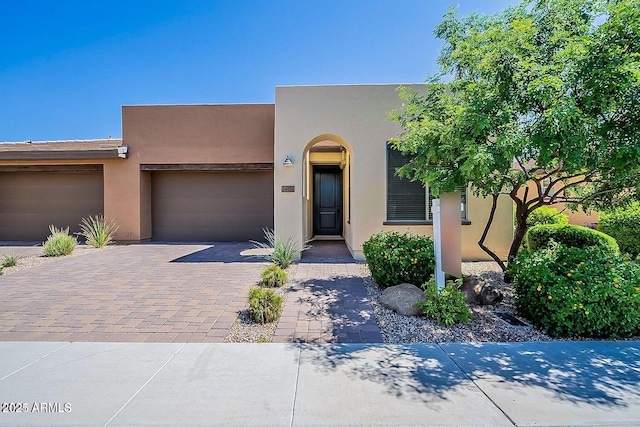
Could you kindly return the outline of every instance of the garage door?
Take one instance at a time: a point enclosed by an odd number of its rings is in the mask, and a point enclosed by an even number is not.
[[[152,173],[152,239],[158,241],[244,241],[263,238],[262,228],[273,228],[273,171],[247,172],[204,172],[158,171]]]
[[[44,241],[49,234],[49,224],[64,227],[70,226],[72,232],[78,232],[82,218],[103,213],[103,172],[60,173],[56,172],[0,172],[0,241]]]

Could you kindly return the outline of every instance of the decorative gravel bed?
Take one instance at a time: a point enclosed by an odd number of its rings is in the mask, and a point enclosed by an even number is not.
[[[265,324],[256,323],[251,316],[248,308],[238,313],[238,318],[237,318],[224,340],[224,342],[233,343],[252,343],[271,342],[277,326],[277,321]],[[294,264],[286,269],[288,277],[288,282],[282,287],[274,289],[277,294],[284,295],[283,308],[286,302],[287,294],[286,290],[291,285],[291,281],[295,274],[297,264]]]
[[[491,306],[470,305],[473,317],[469,324],[444,327],[425,317],[414,317],[401,315],[382,306],[379,301],[382,291],[372,279],[367,264],[358,264],[379,326],[386,343],[451,342],[509,342],[532,341],[550,341],[554,339],[544,333],[536,330],[531,327],[512,327],[493,313],[498,312],[508,313],[523,321],[516,313],[513,288],[502,280],[502,272],[496,264],[491,262],[464,262],[462,268],[463,275],[477,275],[483,282],[491,284],[503,293],[504,298],[501,303]]]
[[[84,255],[97,251],[104,250],[109,250],[109,246],[100,249],[87,245],[78,245],[71,254],[58,257],[45,257],[42,253],[42,248],[40,247],[40,255],[33,255],[33,247],[25,247],[26,250],[17,249],[13,246],[10,250],[5,247],[0,247],[0,261],[3,254],[26,254],[20,258],[15,266],[11,267],[7,267],[3,269],[4,275],[9,274],[51,262],[57,260],[72,257]]]

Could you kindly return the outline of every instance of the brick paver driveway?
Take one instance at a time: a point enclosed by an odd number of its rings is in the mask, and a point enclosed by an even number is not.
[[[19,340],[42,341],[222,342],[239,311],[245,308],[248,288],[258,282],[260,270],[267,264],[261,259],[250,256],[252,245],[248,243],[216,243],[211,245],[181,244],[145,244],[111,247],[84,255],[59,259],[28,269],[0,276],[0,341]]]

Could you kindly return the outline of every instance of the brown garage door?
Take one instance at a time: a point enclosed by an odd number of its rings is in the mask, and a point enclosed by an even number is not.
[[[48,237],[50,224],[60,227],[70,226],[72,232],[77,232],[82,218],[103,213],[103,172],[62,173],[58,172],[0,172],[0,241],[42,241]]]
[[[263,235],[262,228],[273,228],[273,172],[204,172],[158,171],[152,173],[152,239],[158,241],[245,241],[253,239],[261,239]]]

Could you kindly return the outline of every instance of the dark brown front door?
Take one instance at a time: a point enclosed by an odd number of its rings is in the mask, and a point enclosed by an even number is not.
[[[314,204],[313,227],[314,235],[342,235],[342,220],[343,216],[342,207],[342,170],[337,166],[314,166]]]

